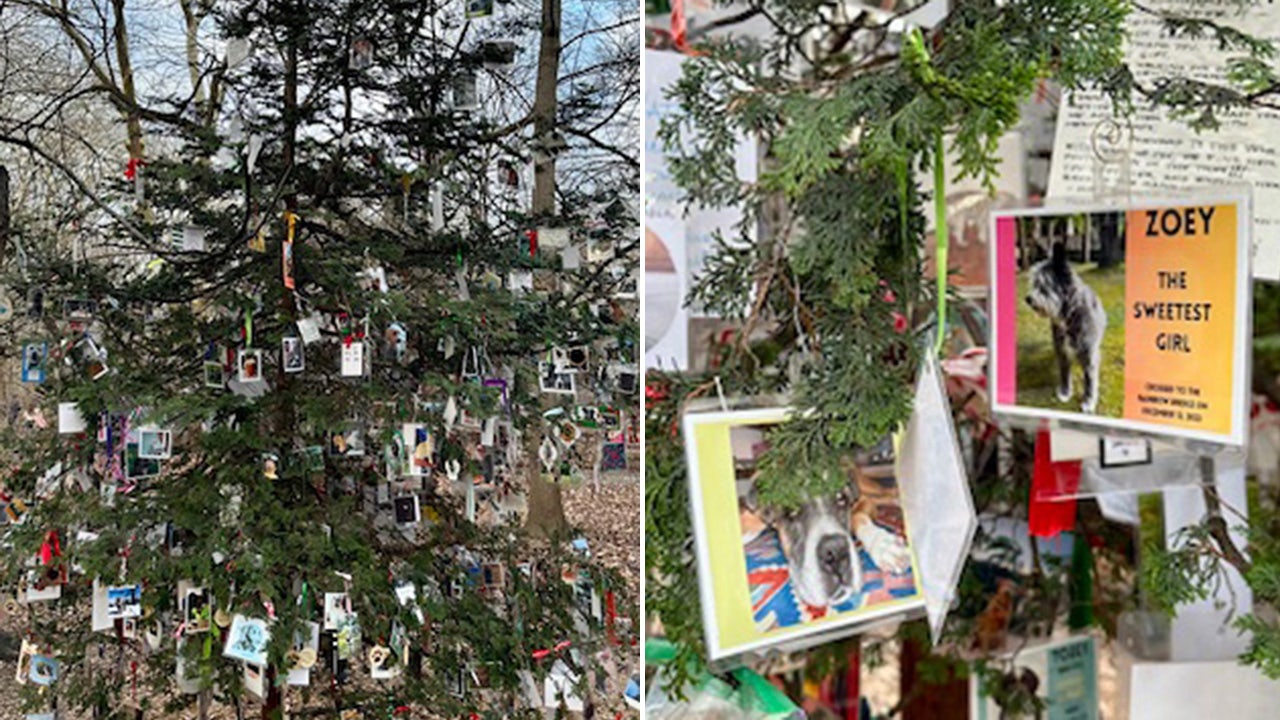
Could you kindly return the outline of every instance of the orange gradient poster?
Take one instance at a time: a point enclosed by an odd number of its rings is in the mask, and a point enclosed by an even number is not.
[[[1245,442],[1250,306],[1250,220],[1248,199],[1215,197],[1083,211],[1040,209],[996,213],[993,222],[991,388],[996,412],[1241,445]]]

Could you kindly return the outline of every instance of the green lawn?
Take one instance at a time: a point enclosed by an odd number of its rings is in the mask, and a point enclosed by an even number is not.
[[[1025,301],[1028,285],[1027,272],[1018,277],[1017,358],[1017,405],[1079,412],[1083,389],[1082,372],[1077,362],[1072,364],[1073,398],[1067,403],[1059,402],[1056,395],[1057,371],[1049,322],[1031,310]],[[1125,279],[1123,265],[1101,270],[1088,264],[1073,266],[1083,280],[1097,292],[1108,314],[1108,322],[1102,348],[1101,383],[1097,415],[1118,418],[1122,416],[1124,401],[1124,355]]]

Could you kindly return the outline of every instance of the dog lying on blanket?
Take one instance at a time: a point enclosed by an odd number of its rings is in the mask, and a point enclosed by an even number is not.
[[[765,506],[757,503],[754,488],[743,497],[742,507],[776,532],[786,559],[792,588],[798,600],[812,608],[826,608],[841,605],[859,596],[863,587],[862,573],[855,542],[865,550],[877,567],[888,573],[901,573],[911,567],[912,558],[906,544],[899,535],[878,525],[873,519],[878,508],[887,504],[897,505],[896,492],[888,491],[856,465],[850,473],[849,483],[836,494],[811,499],[799,508],[787,509]]]

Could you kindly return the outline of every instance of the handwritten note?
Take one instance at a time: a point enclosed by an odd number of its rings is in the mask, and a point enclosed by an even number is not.
[[[1131,118],[1115,116],[1110,100],[1097,91],[1084,91],[1064,98],[1058,121],[1048,192],[1050,200],[1114,200],[1131,195],[1175,197],[1189,190],[1215,186],[1253,186],[1253,277],[1280,281],[1280,112],[1264,109],[1234,112],[1219,116],[1220,130],[1197,133],[1183,120],[1170,119],[1165,109],[1153,109],[1141,97]],[[1223,52],[1209,34],[1197,39],[1170,36],[1161,18],[1136,9],[1127,22],[1126,58],[1138,83],[1148,87],[1158,78],[1182,76],[1204,82],[1225,84],[1228,58],[1239,53]],[[1151,9],[1194,17],[1208,17],[1280,44],[1280,8],[1270,3],[1244,4],[1190,0],[1157,0],[1147,4]]]

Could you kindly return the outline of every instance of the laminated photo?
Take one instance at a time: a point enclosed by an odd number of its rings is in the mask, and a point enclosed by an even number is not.
[[[406,525],[410,525],[418,523],[421,519],[420,506],[420,502],[417,495],[404,495],[395,498],[393,502],[395,519],[397,524]]]
[[[402,426],[402,436],[407,460],[405,470],[405,475],[416,476],[428,475],[433,464],[434,445],[431,433],[427,426],[423,424],[407,423]]]
[[[284,337],[282,340],[282,364],[285,373],[301,373],[305,368],[305,357],[302,339],[298,337]]]
[[[539,374],[539,386],[542,393],[557,394],[576,395],[575,373],[558,371],[554,362],[540,361],[538,366]]]
[[[776,647],[795,649],[827,639],[843,628],[851,634],[871,621],[918,612],[925,606],[899,494],[891,437],[872,448],[851,450],[840,460],[848,477],[839,491],[829,496],[808,498],[800,508],[776,507],[762,502],[754,489],[759,462],[769,452],[771,432],[788,417],[786,407],[742,411],[686,414],[684,422],[703,616],[711,660]]]
[[[180,583],[180,606],[182,610],[184,619],[184,633],[193,634],[209,631],[211,624],[213,605],[210,593],[207,588],[186,586]]]
[[[1041,701],[1049,709],[1047,717],[1077,720],[1099,720],[1099,679],[1096,640],[1089,635],[1022,649],[990,665],[1003,671],[1002,685],[1020,687]],[[970,677],[970,719],[975,720],[1000,720],[1011,715],[1011,710],[1001,706],[997,699],[986,694],[979,675],[975,673]]]
[[[45,362],[48,355],[48,343],[42,341],[23,344],[21,378],[22,382],[27,383],[39,384],[44,382],[46,377],[45,368]]]
[[[204,386],[211,388],[223,388],[225,385],[225,380],[222,363],[215,361],[205,361],[203,364],[203,370]]]
[[[1250,206],[1246,197],[1214,196],[1167,202],[1137,200],[1122,208],[996,211],[993,215],[991,326],[993,409],[996,413],[1241,446],[1245,442],[1248,418],[1248,364],[1251,352]]]
[[[148,429],[139,429],[138,434],[138,457],[148,459],[168,459],[171,455],[171,432],[166,430]]]
[[[242,668],[243,686],[247,692],[260,698],[265,697],[265,675],[262,667],[256,664],[246,663]]]
[[[266,621],[237,614],[232,619],[223,653],[224,657],[255,665],[265,665],[267,661],[267,647],[270,637],[269,629]]]
[[[311,670],[316,664],[319,652],[321,628],[319,623],[307,622],[305,631],[295,632],[294,639],[293,651],[286,659],[293,659],[293,663],[287,663],[287,684],[294,686],[308,686],[310,682]]]
[[[142,613],[141,586],[137,585],[127,585],[129,586],[107,587],[107,617],[111,620],[140,617]]]
[[[365,432],[362,426],[352,425],[342,429],[331,432],[329,436],[328,453],[334,457],[357,457],[365,455]]]
[[[126,480],[135,480],[153,477],[159,475],[161,468],[159,460],[152,458],[146,458],[141,455],[139,443],[135,442],[126,442],[124,449],[124,472]]]
[[[237,379],[242,383],[260,382],[262,378],[262,354],[260,350],[243,349],[239,351],[237,364],[238,370]]]
[[[323,630],[328,631],[335,631],[341,628],[351,614],[348,609],[349,600],[346,593],[327,593],[324,596]]]
[[[31,656],[29,670],[29,678],[33,683],[44,686],[52,685],[58,678],[59,665],[56,659],[50,655],[36,654]]]

